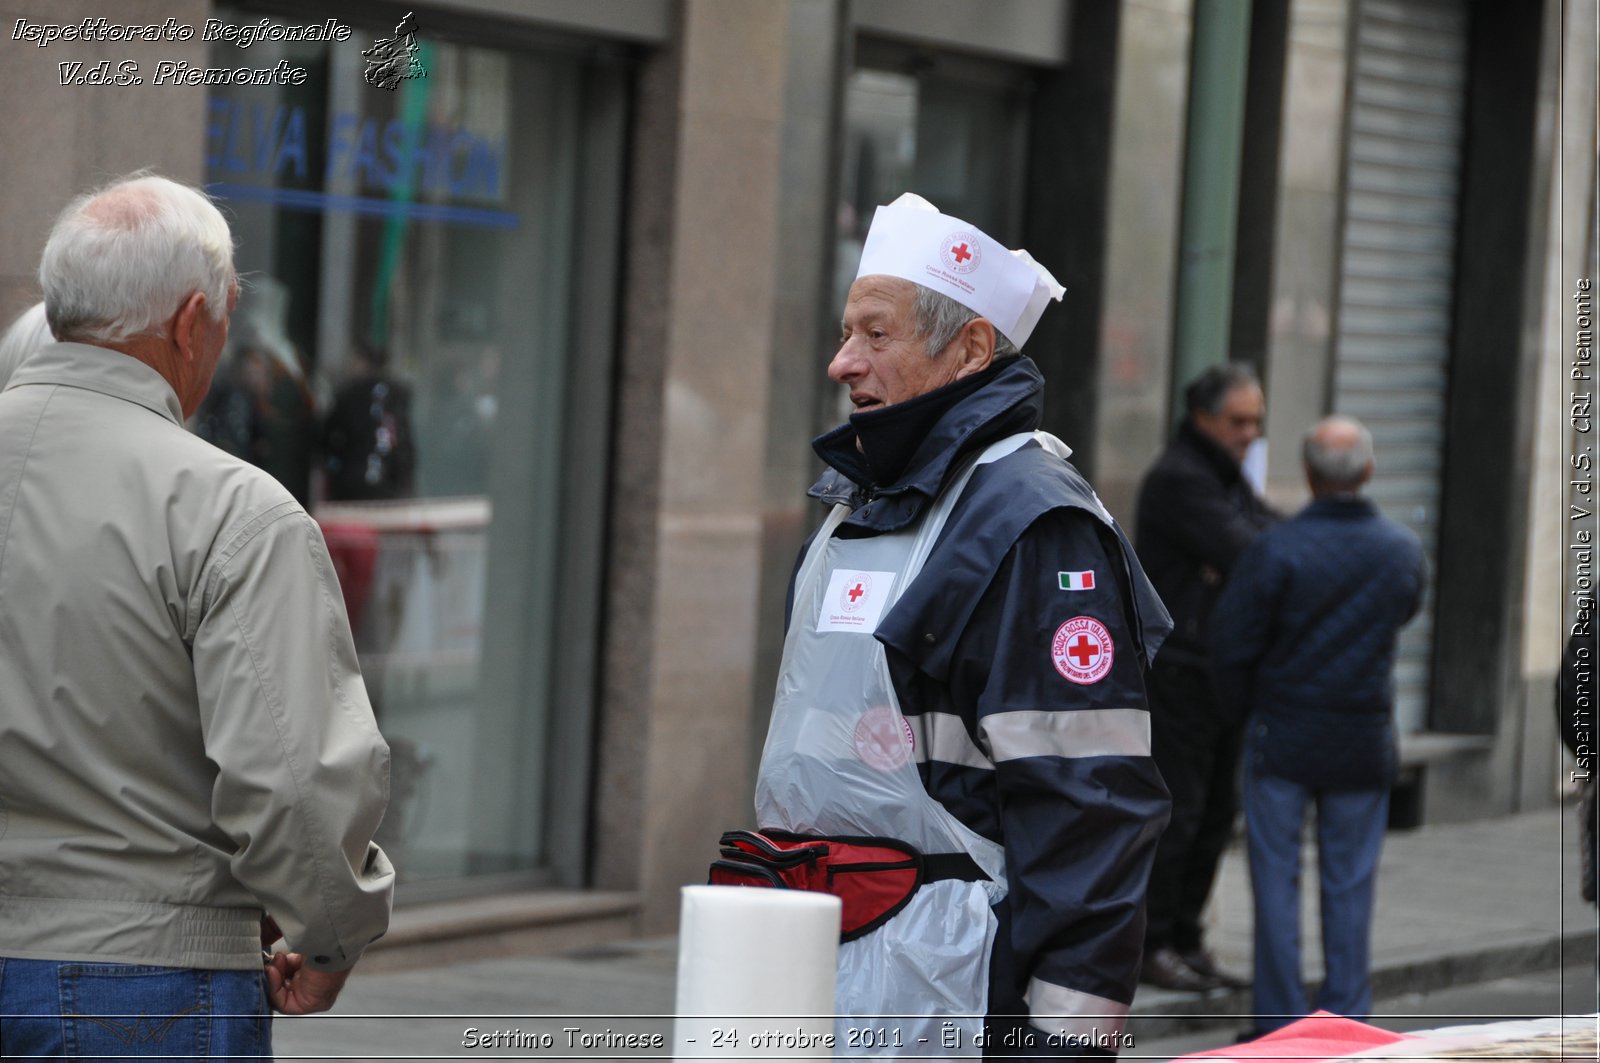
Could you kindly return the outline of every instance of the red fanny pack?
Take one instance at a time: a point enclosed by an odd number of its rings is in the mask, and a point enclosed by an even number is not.
[[[842,900],[841,943],[850,941],[876,930],[905,907],[922,884],[942,880],[985,881],[990,878],[967,853],[924,854],[904,842],[888,838],[803,835],[774,830],[753,831],[739,830],[725,833],[719,841],[721,858],[711,863],[709,884],[797,889],[834,894]]]

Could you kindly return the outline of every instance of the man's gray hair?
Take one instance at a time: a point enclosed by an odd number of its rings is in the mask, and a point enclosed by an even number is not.
[[[1302,446],[1302,457],[1305,465],[1313,477],[1330,488],[1337,490],[1356,490],[1365,482],[1369,465],[1374,462],[1374,451],[1371,433],[1361,422],[1351,417],[1336,415],[1322,420],[1306,434]],[[1329,446],[1322,436],[1322,429],[1331,426],[1344,427],[1353,431],[1355,438],[1342,445]]]
[[[1188,384],[1185,390],[1186,409],[1188,413],[1204,412],[1213,415],[1220,414],[1226,397],[1234,389],[1244,386],[1260,387],[1260,381],[1253,368],[1249,364],[1241,362],[1231,362],[1210,367]]]
[[[947,347],[966,323],[982,316],[950,297],[921,285],[915,285],[914,320],[918,333],[925,341],[928,357],[935,357]],[[996,329],[996,343],[993,355],[995,360],[1016,355],[1020,352],[1011,341]]]
[[[227,313],[228,292],[235,281],[232,237],[226,220],[203,192],[142,170],[75,199],[56,219],[43,253],[38,274],[51,330],[58,339],[116,343],[143,334],[160,335],[165,323],[193,291],[204,293],[210,318],[220,321]]]

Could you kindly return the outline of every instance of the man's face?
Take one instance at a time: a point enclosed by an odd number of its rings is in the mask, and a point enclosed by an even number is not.
[[[954,351],[955,343],[931,359],[917,331],[914,312],[915,286],[906,280],[885,276],[869,276],[858,279],[851,287],[843,317],[841,345],[828,366],[828,378],[849,388],[850,400],[858,412],[886,407],[922,395],[956,379],[961,365]]]
[[[1219,412],[1197,411],[1192,414],[1193,422],[1198,431],[1216,443],[1238,463],[1242,463],[1250,444],[1260,436],[1264,415],[1264,397],[1260,388],[1252,383],[1234,387],[1225,393]]]

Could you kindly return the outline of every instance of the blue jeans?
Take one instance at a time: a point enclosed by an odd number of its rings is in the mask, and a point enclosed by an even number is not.
[[[1311,1013],[1301,976],[1300,913],[1301,831],[1307,805],[1316,804],[1322,942],[1326,974],[1314,1007],[1353,1019],[1365,1019],[1371,1011],[1370,943],[1376,872],[1387,822],[1389,790],[1313,790],[1289,780],[1259,773],[1246,755],[1243,790],[1254,908],[1254,1005],[1257,1028],[1266,1033]]]
[[[271,1059],[270,1014],[262,971],[217,971],[126,964],[28,960],[0,956],[0,1055],[95,1061],[106,1057],[179,1058],[237,1057]]]

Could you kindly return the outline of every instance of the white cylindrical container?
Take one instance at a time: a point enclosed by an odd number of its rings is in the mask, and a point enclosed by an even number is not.
[[[735,1057],[831,1057],[834,1053],[834,1005],[841,904],[836,896],[805,891],[733,886],[689,886],[682,889],[674,1048],[675,1059],[684,1060]]]

